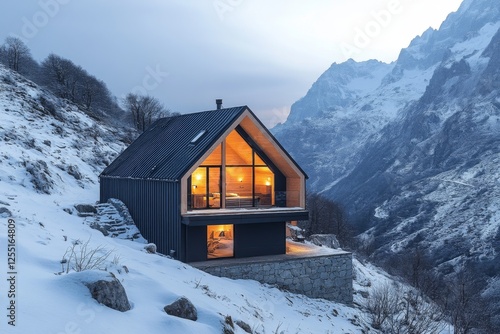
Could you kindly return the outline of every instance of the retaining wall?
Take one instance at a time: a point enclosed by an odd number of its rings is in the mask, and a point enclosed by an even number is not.
[[[353,300],[353,291],[352,282],[353,278],[352,253],[343,252],[339,254],[309,257],[238,263],[226,263],[219,265],[210,264],[205,266],[201,264],[196,265],[197,268],[216,276],[237,279],[252,279],[260,282],[278,286],[294,293],[300,293],[312,298],[321,298],[350,305]]]

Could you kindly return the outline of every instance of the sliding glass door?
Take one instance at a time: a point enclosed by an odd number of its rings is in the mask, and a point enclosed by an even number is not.
[[[194,209],[215,208],[220,208],[221,206],[220,198],[221,186],[221,169],[220,165],[215,167],[200,167],[196,169],[192,176],[191,185],[192,183],[191,195],[192,199],[191,204]]]

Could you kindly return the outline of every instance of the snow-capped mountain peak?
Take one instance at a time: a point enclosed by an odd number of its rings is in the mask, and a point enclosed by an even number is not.
[[[293,105],[289,119],[272,131],[304,168],[310,177],[309,187],[339,201],[347,210],[352,223],[374,259],[387,263],[416,248],[428,250],[428,255],[439,274],[450,275],[464,268],[474,268],[485,292],[494,285],[500,272],[500,244],[499,195],[500,189],[498,164],[500,160],[500,8],[494,0],[465,0],[457,12],[450,14],[438,30],[429,29],[412,41],[408,47],[402,50],[397,61],[389,65],[350,62],[332,66],[313,85],[306,96]],[[386,72],[379,85],[363,86],[357,90],[359,94],[346,94],[339,104],[338,91],[356,92],[355,81],[362,73],[364,78],[377,77],[382,67]],[[488,301],[495,310],[500,309],[499,303]],[[333,71],[333,68],[347,68],[350,72]],[[494,318],[493,322],[500,326],[500,318]]]

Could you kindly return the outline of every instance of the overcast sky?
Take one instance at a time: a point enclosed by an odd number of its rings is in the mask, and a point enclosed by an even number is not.
[[[400,50],[429,27],[437,28],[450,12],[457,10],[463,0],[197,0],[24,0],[20,1],[2,1],[0,8],[0,37],[2,41],[9,35],[21,37],[31,49],[35,60],[42,61],[50,52],[70,59],[107,84],[109,89],[119,98],[130,92],[145,93],[158,97],[169,109],[182,113],[213,109],[217,98],[224,98],[224,107],[247,104],[269,127],[285,119],[293,102],[304,96],[315,80],[334,62],[340,63],[350,58],[360,61],[374,58],[388,63],[396,59]]]

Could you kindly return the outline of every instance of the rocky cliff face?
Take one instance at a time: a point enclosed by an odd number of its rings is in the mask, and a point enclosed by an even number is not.
[[[466,0],[458,11],[450,15],[438,31],[430,30],[413,40],[409,47],[403,50],[395,64],[383,64],[375,62],[335,64],[320,77],[304,98],[294,104],[288,121],[274,129],[276,135],[304,167],[311,177],[309,185],[312,190],[320,191],[343,204],[365,245],[370,243],[374,259],[386,260],[416,248],[428,250],[435,267],[443,273],[454,272],[461,265],[478,268],[486,283],[493,284],[500,273],[500,71],[500,9],[494,0]],[[362,85],[371,79],[371,85]]]

